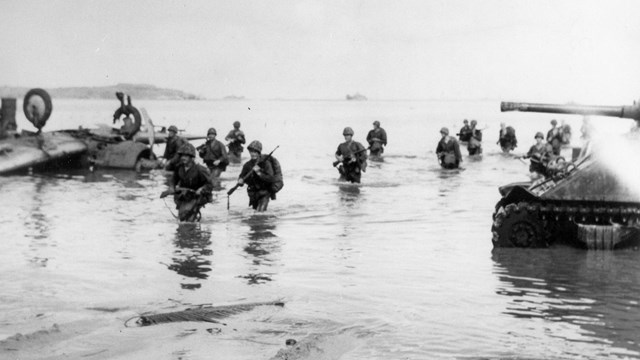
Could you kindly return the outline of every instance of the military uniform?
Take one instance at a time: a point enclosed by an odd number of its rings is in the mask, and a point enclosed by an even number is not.
[[[530,164],[529,171],[533,173],[534,172],[540,174],[545,175],[547,171],[547,164],[549,160],[550,145],[540,142],[532,146],[527,153],[523,158],[530,158]],[[536,138],[542,139],[543,135],[540,132],[536,134]]]
[[[243,178],[251,173],[244,181],[247,186],[247,192],[249,199],[249,206],[256,210],[266,210],[271,196],[271,191],[272,185],[276,180],[274,169],[269,161],[265,161],[266,155],[262,155],[256,160],[251,159],[244,164],[239,177]],[[259,174],[252,170],[257,163],[259,165],[261,170]],[[251,144],[249,148],[251,150]]]
[[[554,155],[560,155],[561,148],[563,140],[563,136],[562,132],[560,128],[555,127],[551,129],[550,129],[547,134],[547,142],[552,146],[552,150]]]
[[[178,150],[178,154],[180,161],[176,166],[172,178],[172,190],[165,191],[160,197],[164,197],[172,193],[174,194],[174,201],[178,210],[178,217],[180,221],[198,221],[200,218],[200,208],[212,200],[211,192],[213,188],[210,174],[207,168],[194,162],[195,153],[195,149],[191,144],[187,143]],[[189,158],[186,162],[180,158]]]
[[[461,129],[458,135],[461,142],[467,142],[470,140],[471,136],[471,129],[469,125],[464,125]]]
[[[211,201],[211,194],[213,187],[209,170],[203,166],[194,163],[187,169],[183,164],[179,164],[173,174],[173,184],[177,187],[190,189],[195,191],[200,188],[203,195],[200,203],[204,204]],[[193,193],[189,192],[185,195],[177,193],[174,198],[177,204],[180,201],[188,200],[193,197]]]
[[[176,167],[179,162],[179,158],[178,151],[183,145],[188,144],[187,140],[181,137],[176,135],[171,138],[167,138],[167,140],[163,157],[167,162],[165,166],[165,170],[171,171],[175,170]]]
[[[228,155],[225,147],[223,143],[217,140],[209,141],[197,148],[200,156],[209,169],[211,173],[211,175],[215,178],[219,177],[221,172],[225,171],[227,166],[229,163]],[[220,161],[218,165],[214,165],[214,162],[218,160]]]
[[[458,142],[454,138],[450,137],[445,138],[443,137],[439,142],[437,146],[436,151],[440,164],[443,168],[450,169],[458,168],[462,158]],[[448,138],[448,141],[444,140]]]
[[[368,134],[366,139],[369,145],[370,145],[370,149],[371,155],[376,156],[380,156],[384,151],[383,145],[386,146],[387,144],[387,136],[386,132],[383,128],[379,127],[378,128],[370,130]],[[379,140],[373,140],[377,138]]]
[[[482,154],[482,148],[481,144],[482,138],[482,131],[474,128],[471,131],[471,133],[467,148],[468,150],[469,155],[478,155]]]
[[[229,157],[232,162],[236,163],[240,163],[241,159],[241,155],[244,149],[242,145],[246,142],[245,138],[245,134],[240,130],[238,124],[238,127],[231,130],[225,138],[226,141],[231,141],[228,145],[229,153]]]
[[[503,151],[509,151],[514,149],[517,145],[517,139],[515,134],[515,130],[511,127],[507,127],[500,130],[499,133],[499,138],[498,143]]]
[[[367,155],[364,146],[358,142],[355,141],[343,142],[339,145],[335,154],[344,158],[343,162],[338,168],[341,175],[340,180],[345,181],[349,181],[353,183],[360,183],[361,179],[361,173],[366,170]],[[355,156],[355,161],[351,161],[354,156]]]

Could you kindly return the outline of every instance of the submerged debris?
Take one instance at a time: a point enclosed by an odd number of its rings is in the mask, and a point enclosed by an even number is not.
[[[157,314],[149,315],[143,315],[139,316],[135,323],[139,326],[146,326],[172,322],[191,321],[199,321],[217,323],[221,323],[217,319],[221,319],[245,311],[249,311],[258,306],[284,306],[284,302],[278,301],[272,302],[262,302],[221,306],[203,306],[196,308],[185,309],[181,311]],[[125,327],[130,319],[125,322]]]

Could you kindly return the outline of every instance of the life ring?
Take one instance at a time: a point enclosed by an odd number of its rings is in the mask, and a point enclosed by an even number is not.
[[[50,95],[43,89],[35,88],[28,91],[25,96],[23,102],[23,110],[27,119],[40,131],[44,127],[52,112],[52,103]]]
[[[141,115],[137,108],[130,104],[126,105],[123,105],[116,110],[113,115],[114,123],[122,116],[128,117],[129,116],[133,116],[134,120],[133,124],[129,128],[125,122],[121,130],[121,134],[126,138],[124,139],[130,140],[140,129],[142,121]]]

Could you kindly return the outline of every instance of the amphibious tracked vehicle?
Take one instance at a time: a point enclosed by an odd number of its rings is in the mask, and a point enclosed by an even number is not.
[[[502,197],[496,204],[493,216],[492,239],[494,247],[545,247],[562,243],[589,249],[613,249],[635,247],[640,245],[640,161],[620,162],[620,156],[610,156],[611,152],[603,151],[604,147],[593,142],[587,146],[591,151],[582,151],[580,156],[570,162],[559,161],[554,169],[538,180],[527,183],[518,183],[502,186],[499,190]],[[513,111],[606,116],[632,119],[636,121],[636,126],[631,132],[614,141],[618,151],[632,151],[640,148],[640,106],[634,102],[632,106],[599,106],[565,105],[501,102],[501,111]],[[613,142],[608,138],[608,146]]]

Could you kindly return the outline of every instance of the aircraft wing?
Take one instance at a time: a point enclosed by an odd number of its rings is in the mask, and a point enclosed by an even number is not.
[[[167,132],[166,127],[160,127],[163,129],[157,133],[155,130],[156,127],[153,122],[145,108],[141,108],[141,112],[145,123],[145,128],[140,131],[134,136],[134,140],[141,143],[153,145],[155,143],[157,144],[166,143],[168,135]],[[178,135],[190,141],[192,140],[205,139],[207,138],[207,136],[187,134],[182,133]]]
[[[135,141],[140,142],[145,144],[149,144],[151,139],[147,133],[138,132],[134,137]],[[167,132],[155,132],[154,137],[154,143],[159,144],[166,143],[167,137]],[[201,135],[186,134],[182,133],[179,136],[190,141],[192,140],[205,139],[208,137]]]
[[[0,140],[0,174],[4,174],[15,171],[26,169],[32,166],[39,165],[61,160],[87,151],[87,145],[82,141],[64,132],[50,132],[37,135],[25,135],[17,138]]]

